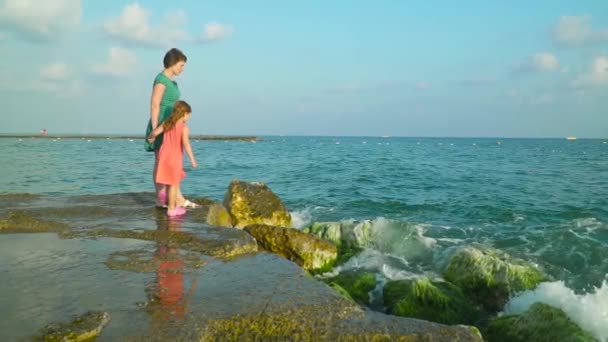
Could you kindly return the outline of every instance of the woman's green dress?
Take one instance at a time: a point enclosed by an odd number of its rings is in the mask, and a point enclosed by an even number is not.
[[[170,79],[161,72],[155,78],[153,86],[155,86],[158,82],[166,86],[160,104],[158,124],[159,125],[171,115],[174,105],[179,99],[181,94],[176,82]],[[145,150],[150,152],[159,150],[163,140],[163,134],[158,136],[153,143],[148,143],[147,138],[152,130],[152,124],[150,119],[147,126],[145,144]]]

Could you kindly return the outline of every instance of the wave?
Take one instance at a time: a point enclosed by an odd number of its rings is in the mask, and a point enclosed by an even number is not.
[[[581,294],[577,294],[571,289],[567,287],[563,281],[548,282],[542,283],[534,290],[524,292],[511,299],[506,305],[503,312],[505,314],[519,314],[525,311],[535,302],[541,302],[561,309],[575,322],[582,328],[590,332],[601,341],[608,341],[608,279],[602,283],[600,287],[594,287],[591,291]]]

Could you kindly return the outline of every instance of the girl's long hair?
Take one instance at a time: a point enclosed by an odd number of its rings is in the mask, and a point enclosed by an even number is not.
[[[186,101],[178,100],[174,106],[171,116],[164,121],[163,124],[164,131],[167,131],[173,128],[177,122],[187,114],[191,112],[191,107],[188,103],[184,102]]]

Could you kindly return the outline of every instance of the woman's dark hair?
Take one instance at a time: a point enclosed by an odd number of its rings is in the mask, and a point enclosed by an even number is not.
[[[187,58],[183,53],[182,51],[176,48],[171,48],[165,55],[163,61],[164,67],[167,68],[174,66],[176,64],[181,61],[186,62],[187,62]]]

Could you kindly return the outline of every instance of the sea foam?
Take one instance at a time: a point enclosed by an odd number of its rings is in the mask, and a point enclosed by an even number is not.
[[[583,329],[591,333],[601,341],[608,341],[608,280],[605,280],[599,288],[595,287],[589,292],[582,294],[577,294],[571,289],[567,287],[563,281],[548,282],[542,283],[534,290],[524,292],[511,299],[506,305],[504,309],[504,314],[519,314],[525,311],[535,302],[541,302],[561,309],[577,324]]]

